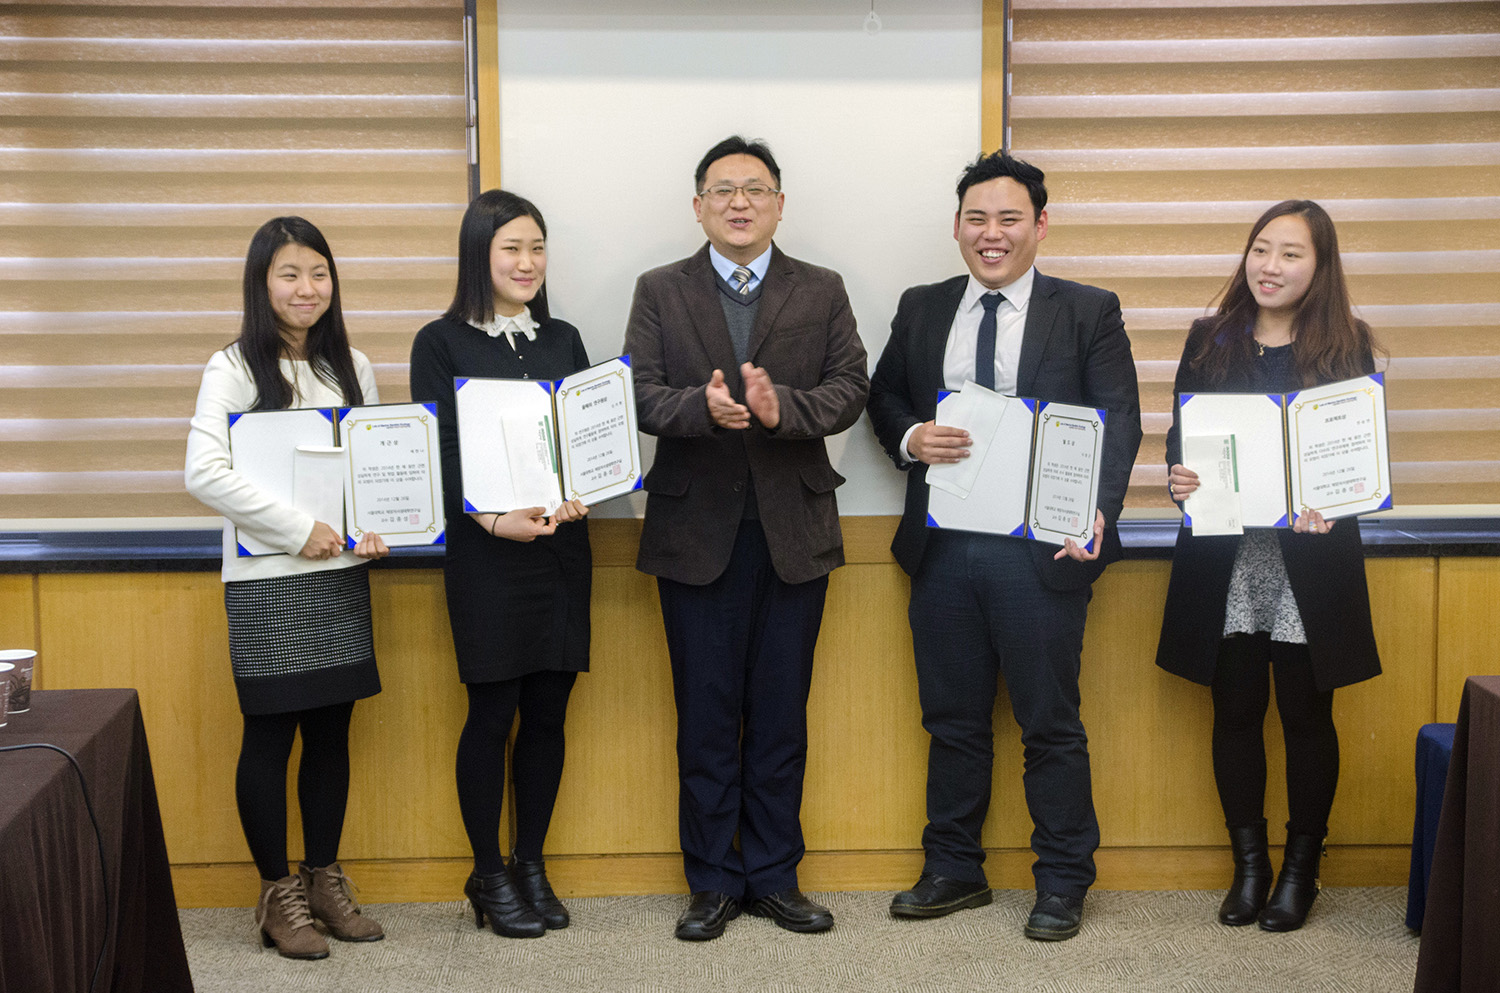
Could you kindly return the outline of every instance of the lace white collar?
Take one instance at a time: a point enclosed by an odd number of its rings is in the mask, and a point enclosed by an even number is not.
[[[518,315],[510,316],[496,314],[489,322],[471,325],[493,338],[497,338],[503,333],[513,350],[516,344],[515,335],[522,334],[529,341],[534,341],[539,325],[532,317],[528,308],[524,308]]]

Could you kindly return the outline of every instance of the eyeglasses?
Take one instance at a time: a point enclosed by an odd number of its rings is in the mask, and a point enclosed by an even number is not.
[[[742,191],[747,199],[753,203],[764,203],[772,197],[781,194],[781,190],[760,184],[733,186],[725,184],[707,188],[700,192],[699,196],[717,205],[725,204],[732,199],[737,192]]]

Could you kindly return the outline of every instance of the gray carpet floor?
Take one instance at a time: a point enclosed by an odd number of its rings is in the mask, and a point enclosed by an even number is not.
[[[1214,917],[1221,894],[1203,891],[1093,893],[1087,899],[1083,929],[1074,940],[1053,944],[1029,941],[1020,934],[1033,894],[1022,891],[996,891],[994,905],[931,921],[896,921],[886,913],[891,894],[866,892],[819,894],[836,914],[836,928],[822,935],[793,935],[762,919],[741,916],[719,940],[696,945],[675,940],[671,929],[685,897],[653,896],[569,900],[573,926],[535,940],[509,940],[475,929],[466,903],[394,904],[366,908],[388,930],[387,940],[369,944],[332,943],[332,955],[320,962],[294,962],[261,950],[249,909],[184,910],[180,913],[195,984],[201,993],[315,990],[357,993],[582,993],[587,990],[614,993],[802,993],[806,991],[1034,991],[1038,993],[1284,993],[1409,991],[1412,987],[1419,941],[1404,926],[1405,888],[1325,888],[1302,931],[1282,935],[1218,925]]]

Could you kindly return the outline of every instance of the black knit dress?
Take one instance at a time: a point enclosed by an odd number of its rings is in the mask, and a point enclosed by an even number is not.
[[[540,324],[533,342],[517,334],[514,348],[504,335],[494,338],[466,323],[442,317],[419,330],[411,354],[410,381],[413,401],[435,401],[438,405],[447,533],[444,569],[445,590],[460,678],[465,684],[507,680],[542,670],[581,672],[589,669],[591,558],[586,519],[560,525],[554,534],[526,543],[491,536],[464,512],[454,384],[455,377],[549,380],[563,377],[590,365],[578,330],[555,318]]]

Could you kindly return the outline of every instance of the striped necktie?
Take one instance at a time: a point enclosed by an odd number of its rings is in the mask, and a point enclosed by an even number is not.
[[[731,279],[735,285],[740,296],[744,297],[748,297],[749,293],[749,284],[753,274],[750,269],[744,266],[737,266],[731,275]]]

